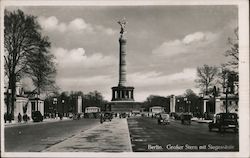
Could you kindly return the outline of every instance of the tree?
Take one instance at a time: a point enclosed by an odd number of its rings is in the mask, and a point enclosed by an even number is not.
[[[206,94],[206,95],[209,94],[209,93],[212,89],[214,85],[215,79],[218,73],[218,68],[214,66],[209,66],[205,64],[205,65],[201,66],[203,67],[198,67],[197,70],[197,76],[199,78],[194,81],[198,84],[198,85],[202,92]]]
[[[88,106],[95,106],[99,107],[103,106],[103,105],[105,102],[103,97],[101,93],[95,90],[94,92],[90,92],[84,96],[84,101],[87,107]]]
[[[218,76],[219,76],[219,82],[224,93],[228,88],[228,92],[233,94],[233,93],[237,94],[238,93],[238,89],[239,88],[235,87],[235,83],[238,82],[238,73],[234,71],[232,71],[224,67],[223,67],[221,72],[220,72]]]
[[[41,92],[41,91],[45,91],[47,89],[52,87],[50,86],[55,86],[55,80],[56,70],[54,60],[54,56],[47,50],[42,51],[44,52],[41,51],[34,53],[26,59],[28,59],[28,67],[27,72],[31,78],[38,94],[42,93]]]
[[[233,71],[238,72],[239,55],[239,47],[238,43],[239,39],[238,33],[238,29],[237,27],[234,31],[234,37],[229,37],[227,41],[228,41],[228,44],[230,48],[227,51],[226,49],[225,56],[227,57],[231,57],[231,60],[226,63],[225,65],[233,70]]]
[[[4,59],[5,61],[4,66],[5,70],[5,74],[8,78],[8,87],[11,91],[11,97],[7,96],[7,114],[11,114],[13,119],[14,113],[14,107],[16,95],[16,82],[20,80],[26,73],[28,70],[30,62],[29,58],[34,54],[38,52],[43,52],[50,47],[50,42],[48,42],[48,37],[41,36],[41,28],[37,21],[35,16],[30,15],[26,15],[20,10],[14,11],[12,12],[5,10],[4,21],[4,53],[5,51]],[[10,99],[10,104],[8,103]]]
[[[190,110],[190,112],[197,113],[199,110],[200,112],[199,100],[199,96],[197,96],[197,94],[191,89],[187,89],[184,94],[184,96],[187,100],[189,102],[188,105],[186,101],[186,103],[183,103],[188,106],[189,106]]]
[[[144,103],[143,108],[145,108],[147,111],[150,107],[155,106],[162,106],[166,108],[166,111],[169,111],[169,106],[168,106],[170,102],[170,99],[166,97],[162,96],[154,95],[150,95],[150,97],[149,95]]]

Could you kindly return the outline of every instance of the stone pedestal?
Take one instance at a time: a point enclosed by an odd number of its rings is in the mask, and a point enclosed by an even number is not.
[[[134,101],[134,92],[133,94],[134,87],[125,87],[120,86],[116,87],[112,87],[112,101]]]
[[[140,102],[128,101],[112,101],[108,103],[107,103],[105,107],[105,111],[111,111],[117,113],[122,113],[126,112],[127,113],[135,111],[140,111],[141,107],[141,103]]]

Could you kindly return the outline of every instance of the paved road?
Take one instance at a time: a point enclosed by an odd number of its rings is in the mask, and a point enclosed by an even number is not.
[[[56,122],[32,124],[5,128],[5,151],[8,152],[32,152],[41,151],[51,146],[61,142],[78,134],[79,133],[91,128],[95,127],[95,126],[100,124],[98,119],[84,119],[80,120],[69,120]]]
[[[239,151],[239,135],[233,132],[228,131],[222,134],[215,130],[212,132],[208,132],[208,124],[204,123],[200,123],[194,122],[190,125],[182,125],[179,120],[174,120],[168,125],[158,125],[156,119],[141,117],[137,118],[132,118],[128,119],[128,123],[130,134],[132,147],[133,151],[137,152],[146,151],[158,152],[162,151],[166,152],[168,151],[175,152],[186,152],[193,151],[197,152],[204,151],[214,151],[212,152],[221,151]]]
[[[127,119],[112,119],[112,121],[110,122],[103,122],[103,124],[101,124],[95,127],[83,132],[81,132],[75,136],[55,145],[52,146],[42,151],[47,152],[131,152],[132,150],[130,142],[129,132],[127,123]]]

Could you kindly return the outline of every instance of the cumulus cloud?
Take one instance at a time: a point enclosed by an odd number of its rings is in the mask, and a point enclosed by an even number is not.
[[[136,87],[155,86],[162,86],[175,83],[175,84],[179,82],[193,82],[195,78],[196,74],[196,69],[192,68],[184,68],[183,71],[167,75],[165,75],[159,72],[153,71],[144,73],[140,72],[134,73],[128,76],[128,80],[131,81],[131,84],[136,86]]]
[[[186,89],[191,88],[189,87],[194,87],[194,82],[196,75],[196,69],[194,68],[184,68],[183,70],[175,73],[169,74],[165,74],[161,72],[156,71],[142,72],[137,72],[130,75],[128,75],[128,84],[133,86],[136,87],[134,96],[136,100],[141,101],[145,100],[149,95],[158,95],[165,96],[173,94],[175,95],[179,95],[184,93]],[[193,90],[197,91],[198,90],[193,88]]]
[[[77,77],[73,76],[69,77],[68,78],[64,77],[57,78],[57,84],[61,87],[63,87],[63,90],[67,91],[76,90],[80,90],[84,93],[87,93],[91,91],[97,90],[102,93],[102,95],[106,98],[104,99],[110,100],[111,98],[111,91],[110,86],[114,84],[114,82],[112,76],[106,75],[99,75],[93,76],[84,75]]]
[[[83,89],[90,86],[103,86],[103,83],[112,83],[113,80],[112,80],[111,76],[105,75],[98,75],[96,76],[84,76],[78,77],[64,78],[57,79],[59,80],[59,84],[62,84],[67,90],[67,87],[72,88],[72,86],[78,88],[76,89],[80,88]],[[83,86],[85,87],[82,87]]]
[[[65,32],[67,28],[66,24],[64,23],[59,23],[58,19],[54,16],[52,16],[47,18],[43,17],[40,17],[39,16],[38,21],[42,28],[46,30],[51,31],[57,30],[61,32]]]
[[[194,32],[196,33],[189,34],[185,36],[185,37],[181,39],[177,39],[172,41],[168,41],[164,42],[158,47],[153,50],[152,53],[155,54],[163,56],[169,56],[167,57],[174,56],[180,54],[188,53],[192,53],[203,52],[199,50],[201,50],[213,42],[215,42],[218,38],[218,34],[210,32]]]
[[[60,67],[63,67],[67,65],[67,67],[76,68],[97,68],[99,67],[113,65],[111,64],[115,63],[115,59],[113,57],[109,56],[105,56],[101,53],[94,53],[90,55],[87,55],[84,49],[85,48],[80,48],[72,49],[70,50],[59,47],[60,48],[53,48],[52,51],[55,55],[56,56],[56,60]]]
[[[113,35],[116,31],[110,28],[107,28],[101,25],[93,25],[89,23],[87,23],[84,19],[80,18],[73,19],[73,20],[67,23],[63,22],[61,22],[56,18],[58,17],[52,16],[48,17],[40,16],[39,18],[38,16],[38,21],[42,28],[47,31],[58,31],[62,33],[69,32],[73,32],[80,33],[84,32],[89,33],[94,33],[98,32],[103,33],[109,35]]]

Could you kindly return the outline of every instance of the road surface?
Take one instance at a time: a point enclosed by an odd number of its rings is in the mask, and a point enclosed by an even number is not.
[[[167,152],[169,151],[174,152],[188,152],[193,151],[197,152],[212,151],[214,152],[219,151],[239,151],[239,137],[237,132],[237,134],[232,131],[228,131],[222,134],[215,130],[211,132],[209,132],[207,123],[200,123],[194,122],[190,125],[182,125],[180,120],[172,120],[170,125],[158,125],[156,119],[144,117],[139,117],[135,118],[129,118],[128,123],[131,140],[132,147],[133,151],[137,152],[141,152],[145,151],[154,152],[162,151]]]
[[[100,123],[99,119],[83,119],[79,120],[70,120],[54,122],[44,123],[36,123],[25,125],[10,127],[5,127],[5,151],[8,152],[36,152],[44,150],[67,139],[72,137],[83,131],[87,130],[96,126],[100,124]]]

